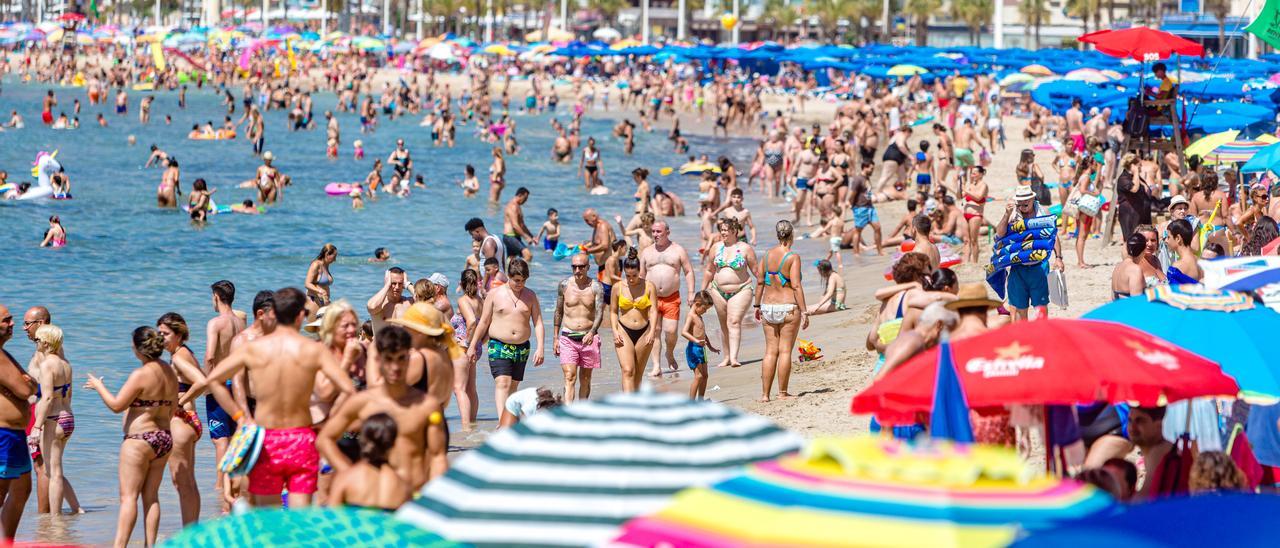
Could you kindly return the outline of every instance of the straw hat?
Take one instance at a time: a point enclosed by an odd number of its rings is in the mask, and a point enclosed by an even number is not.
[[[303,329],[308,332],[313,333],[318,332],[323,322],[324,317],[330,307],[327,305],[319,308],[314,315],[314,320],[303,325]]]
[[[957,299],[946,303],[945,307],[950,310],[957,310],[963,308],[979,307],[992,308],[1002,306],[1002,302],[990,298],[986,285],[979,283],[973,283],[969,284],[961,284],[957,293]]]
[[[1021,185],[1016,188],[1013,198],[1016,201],[1021,201],[1032,200],[1036,198],[1036,194],[1030,185]]]
[[[262,156],[263,160],[266,161],[270,161],[274,160],[274,156],[272,152],[268,151],[266,151]]]
[[[1171,200],[1169,206],[1169,210],[1179,205],[1188,205],[1189,202],[1185,196],[1179,194],[1174,196]]]
[[[400,326],[429,336],[437,336],[445,332],[447,325],[440,311],[430,303],[420,302],[410,306],[400,318],[392,319],[386,323]]]

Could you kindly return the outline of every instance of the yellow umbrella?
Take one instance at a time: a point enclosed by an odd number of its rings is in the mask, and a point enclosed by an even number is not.
[[[498,44],[494,44],[484,48],[483,52],[501,56],[511,56],[517,53],[504,45]]]
[[[1022,68],[1020,72],[1038,76],[1049,76],[1054,75],[1053,71],[1042,65],[1036,64],[1028,65]]]
[[[426,49],[434,46],[442,41],[439,37],[428,37],[423,39],[419,42],[417,47],[420,49]]]
[[[609,47],[614,50],[619,50],[630,47],[635,47],[643,45],[643,43],[633,38],[625,38],[616,42]]]
[[[927,73],[929,69],[914,65],[900,64],[892,67],[888,70],[887,74],[891,76],[910,76]]]
[[[1188,146],[1184,150],[1184,156],[1197,156],[1204,157],[1221,145],[1234,141],[1240,132],[1237,130],[1229,130],[1218,133],[1211,134],[1201,138]]]

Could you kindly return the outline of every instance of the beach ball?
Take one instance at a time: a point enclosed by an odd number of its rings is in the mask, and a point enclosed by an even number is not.
[[[739,21],[737,16],[730,14],[724,14],[720,19],[722,26],[725,30],[731,30],[736,27]]]
[[[670,167],[664,167],[660,169],[660,173],[662,176],[666,176],[671,174],[674,170]]]

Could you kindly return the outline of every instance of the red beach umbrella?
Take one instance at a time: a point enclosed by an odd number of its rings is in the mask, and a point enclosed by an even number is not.
[[[1139,61],[1151,61],[1169,58],[1173,54],[1189,55],[1203,57],[1204,53],[1203,45],[1160,30],[1140,26],[1121,30],[1100,30],[1079,37],[1078,41],[1095,45],[1098,51],[1117,58],[1132,58]]]
[[[1139,330],[1111,322],[1093,320],[1047,319],[1017,323],[951,344],[956,369],[970,408],[994,407],[1009,404],[1071,404],[1101,401],[1154,405],[1200,396],[1236,396],[1239,386],[1213,362]],[[932,408],[938,349],[934,348],[905,362],[854,397],[850,410],[856,414],[874,413],[879,421],[886,424],[907,424],[915,421],[917,412],[927,412]]]
[[[67,22],[75,22],[84,21],[87,17],[81,13],[71,12],[67,12],[60,15],[56,20]]]

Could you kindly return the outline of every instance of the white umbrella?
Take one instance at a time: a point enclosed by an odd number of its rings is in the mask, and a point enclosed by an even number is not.
[[[479,545],[509,546],[513,544],[586,546],[606,542],[629,519],[657,511],[669,502],[672,495],[683,488],[710,484],[737,472],[743,465],[773,458],[799,450],[801,439],[766,419],[705,400],[693,401],[681,395],[646,392],[610,395],[599,401],[579,402],[536,414],[488,438],[484,445],[458,458],[446,474],[429,482],[417,499],[401,507],[396,517],[455,541]]]
[[[594,38],[605,41],[613,41],[621,38],[621,33],[616,29],[609,27],[603,27],[594,31],[592,35]]]
[[[451,45],[447,43],[439,43],[429,49],[426,55],[432,59],[444,61],[451,61],[456,60],[456,56]]]

